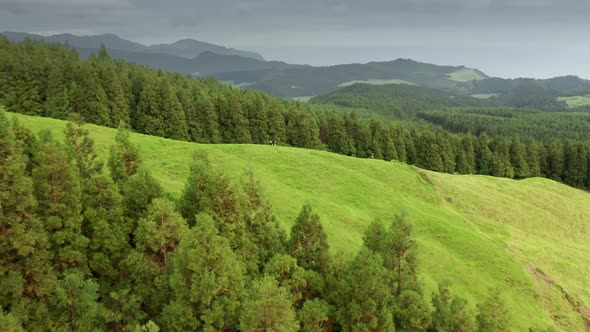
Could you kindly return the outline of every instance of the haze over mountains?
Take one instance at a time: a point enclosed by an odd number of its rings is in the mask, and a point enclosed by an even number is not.
[[[68,44],[77,49],[82,58],[86,58],[100,49],[103,44],[113,58],[137,63],[156,69],[187,74],[196,77],[212,77],[236,86],[261,91],[283,98],[308,98],[332,92],[357,83],[364,83],[373,85],[402,84],[420,86],[442,90],[453,94],[483,96],[487,98],[492,96],[509,95],[518,89],[530,94],[547,94],[554,99],[561,96],[584,95],[590,93],[590,81],[574,76],[567,76],[550,79],[507,79],[490,77],[479,70],[462,66],[443,66],[419,62],[408,59],[398,59],[391,61],[317,67],[305,65],[294,65],[279,61],[267,61],[258,53],[240,50],[189,39],[180,40],[170,44],[161,44],[148,46],[121,38],[114,34],[107,34],[91,36],[77,36],[70,34],[60,34],[46,37],[39,35],[17,32],[2,32],[1,34],[13,41],[20,42],[27,38],[53,43]]]

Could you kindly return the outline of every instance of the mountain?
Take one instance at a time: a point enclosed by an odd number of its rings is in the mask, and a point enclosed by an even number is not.
[[[531,79],[527,78],[509,79],[490,77],[479,70],[462,66],[442,66],[405,59],[398,59],[391,61],[317,67],[305,65],[293,65],[278,61],[266,61],[257,53],[232,49],[189,39],[180,40],[171,44],[162,44],[148,46],[121,38],[113,34],[90,36],[77,36],[69,34],[62,34],[46,37],[32,34],[16,32],[3,32],[2,34],[12,41],[19,42],[27,38],[54,43],[68,44],[78,49],[81,57],[86,58],[92,53],[97,53],[100,46],[104,44],[113,58],[148,66],[152,68],[202,77],[211,77],[238,86],[261,91],[280,97],[286,98],[319,96],[357,83],[373,85],[398,84],[421,86],[444,91],[454,95],[473,95],[482,98],[496,97],[502,104],[520,107],[536,107],[550,109],[565,109],[565,103],[557,100],[563,97],[584,96],[590,94],[590,81],[574,76],[567,76],[548,79]]]
[[[77,36],[70,34],[61,34],[44,37],[40,35],[18,32],[2,32],[1,34],[13,41],[18,42],[22,41],[27,38],[34,40],[42,40],[49,43],[53,43],[68,44],[78,49],[99,49],[104,44],[109,51],[127,51],[147,53],[164,54],[188,59],[192,59],[205,52],[211,52],[222,55],[233,55],[260,60],[264,60],[260,54],[252,52],[234,49],[189,39],[185,39],[169,44],[161,44],[148,46],[121,38],[114,34],[108,34],[89,36]]]
[[[533,178],[519,181],[485,176],[444,174],[426,171],[401,163],[348,157],[322,151],[277,146],[247,145],[196,144],[131,133],[131,141],[140,146],[145,166],[173,197],[179,197],[188,174],[191,157],[195,151],[206,152],[213,164],[222,169],[237,183],[244,169],[250,169],[260,182],[280,224],[289,230],[303,203],[311,203],[327,234],[331,251],[350,258],[361,247],[363,233],[369,224],[376,219],[387,221],[401,211],[405,211],[413,227],[418,247],[418,269],[426,297],[435,291],[439,282],[450,281],[456,293],[470,302],[474,309],[492,287],[500,291],[512,318],[507,331],[528,331],[531,326],[536,330],[585,331],[584,323],[590,324],[590,269],[590,241],[590,194],[547,179]],[[64,121],[14,114],[20,123],[36,132],[52,129],[56,139],[63,140]],[[87,125],[101,159],[107,160],[109,147],[114,143],[115,129]]]
[[[388,62],[373,62],[365,64],[352,64],[321,67],[302,66],[270,71],[253,70],[249,71],[217,73],[211,76],[224,81],[232,81],[236,83],[251,83],[249,87],[278,96],[287,97],[316,96],[334,91],[341,87],[356,83],[379,84],[395,83],[421,85],[457,93],[469,94],[473,86],[473,81],[487,79],[486,75],[479,71],[461,66],[441,66],[413,61],[408,59],[399,59]]]
[[[311,103],[326,104],[332,104],[345,107],[366,109],[387,116],[392,116],[404,119],[413,118],[418,112],[431,109],[437,109],[443,107],[461,107],[465,106],[474,107],[488,107],[494,105],[491,101],[483,99],[479,99],[469,96],[456,95],[441,90],[420,86],[404,84],[374,85],[357,83],[324,95],[315,97],[310,100]]]
[[[210,52],[221,55],[238,56],[263,61],[264,59],[260,54],[253,52],[238,50],[190,39],[185,39],[169,44],[164,44],[152,45],[147,48],[149,52],[168,54],[188,58],[194,58],[203,53]]]

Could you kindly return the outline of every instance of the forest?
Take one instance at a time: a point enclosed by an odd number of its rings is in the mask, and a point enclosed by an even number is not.
[[[356,157],[401,161],[434,171],[464,174],[481,174],[521,179],[529,177],[542,176],[579,188],[590,188],[590,158],[589,123],[587,113],[555,113],[530,110],[474,107],[465,112],[454,108],[437,111],[424,111],[441,100],[443,93],[434,93],[426,99],[424,90],[417,95],[427,103],[415,110],[416,116],[430,121],[437,126],[370,116],[360,119],[356,112],[323,104],[310,104],[287,101],[249,90],[233,88],[213,80],[200,80],[184,75],[167,73],[120,61],[112,61],[104,46],[97,56],[81,61],[76,51],[68,47],[27,40],[21,43],[14,43],[0,37],[0,100],[8,111],[64,119],[71,113],[79,114],[86,122],[115,128],[122,122],[128,123],[131,129],[139,133],[201,143],[267,144],[271,141],[290,146],[325,150]],[[415,93],[406,92],[400,102],[392,98],[383,101],[390,108],[404,110],[410,99],[417,99]],[[475,102],[474,98],[457,100],[448,106]],[[361,103],[353,106],[371,108]]]
[[[271,207],[251,172],[245,172],[238,184],[233,184],[223,172],[212,166],[205,154],[195,154],[184,189],[178,200],[170,197],[142,164],[139,148],[129,141],[129,129],[123,124],[119,128],[106,165],[99,159],[81,117],[73,115],[64,132],[65,140],[59,143],[48,130],[36,135],[1,111],[0,120],[0,258],[0,325],[8,331],[93,331],[97,330],[130,331],[242,330],[247,331],[349,331],[368,330],[391,331],[398,329],[417,331],[503,331],[511,319],[500,294],[492,288],[476,307],[454,294],[451,285],[443,282],[434,294],[424,294],[418,274],[417,247],[411,224],[403,213],[372,223],[365,232],[363,248],[353,257],[348,259],[332,254],[319,218],[309,204],[303,206],[289,234],[277,222]]]

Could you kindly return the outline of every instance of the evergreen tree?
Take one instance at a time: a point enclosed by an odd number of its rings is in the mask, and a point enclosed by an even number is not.
[[[136,173],[141,165],[141,160],[138,147],[132,144],[129,139],[129,132],[124,122],[120,123],[115,139],[116,144],[110,147],[110,153],[108,163],[111,175],[114,181],[121,184],[125,183],[130,177]]]
[[[537,177],[541,176],[541,152],[539,144],[535,142],[528,142],[526,145],[526,162],[529,168],[529,175],[532,177]]]
[[[514,169],[514,177],[520,179],[525,178],[530,176],[529,166],[526,161],[526,148],[524,144],[517,138],[512,140],[510,148],[510,162]]]
[[[168,270],[168,263],[170,254],[174,252],[184,233],[188,230],[188,226],[182,217],[175,211],[173,203],[165,199],[158,198],[153,200],[148,209],[146,217],[139,221],[139,225],[135,232],[135,240],[137,249],[145,255],[162,267],[163,270]]]
[[[466,136],[463,138],[462,145],[464,151],[466,155],[467,174],[475,174],[477,166],[476,164],[476,160],[475,145],[473,135],[469,131]]]
[[[431,309],[429,303],[425,301],[420,293],[412,290],[404,290],[397,298],[394,307],[394,314],[396,326],[399,326],[402,330],[415,331],[427,331],[431,324]]]
[[[100,125],[109,126],[115,125],[111,121],[110,113],[108,107],[108,98],[102,86],[98,75],[96,59],[91,55],[88,60],[88,62],[81,65],[81,69],[80,77],[75,89],[71,90],[71,96],[72,100],[71,105],[73,112],[80,114],[88,122]]]
[[[208,215],[199,215],[196,225],[184,235],[173,257],[174,271],[170,279],[170,285],[173,291],[173,300],[164,310],[163,319],[170,330],[223,330],[232,328],[237,325],[244,284],[243,270],[240,261],[230,248],[228,240],[218,235],[214,222]]]
[[[94,149],[94,144],[93,140],[89,138],[88,130],[83,128],[82,118],[78,115],[73,115],[72,120],[67,124],[64,132],[66,148],[69,156],[73,161],[79,175],[81,179],[86,180],[102,171],[102,162],[97,159],[97,155]]]
[[[292,306],[291,301],[287,292],[283,287],[278,286],[276,280],[269,277],[265,277],[260,280],[255,281],[249,296],[245,302],[242,311],[240,319],[240,330],[245,331],[275,331],[286,332],[299,330],[299,325],[296,319],[296,313]]]
[[[158,88],[158,115],[156,115],[159,124],[161,124],[161,134],[157,135],[178,140],[188,140],[188,135],[186,123],[186,118],[182,106],[178,100],[169,81],[166,79],[161,79]]]
[[[375,221],[368,229],[364,237],[364,243],[367,248],[383,257],[384,265],[387,270],[391,273],[390,285],[395,297],[399,297],[404,290],[420,291],[417,278],[417,263],[416,258],[417,246],[412,234],[412,228],[404,213],[396,215],[389,229],[386,229],[380,221]]]
[[[285,252],[286,233],[280,226],[273,214],[270,203],[263,197],[263,193],[259,183],[254,177],[253,172],[247,172],[244,176],[242,182],[242,209],[243,216],[241,219],[246,223],[247,227],[248,238],[243,249],[252,249],[250,250],[242,250],[243,260],[254,263],[258,272],[261,268],[273,255]]]
[[[322,227],[317,214],[313,213],[311,206],[307,203],[301,211],[292,228],[288,248],[291,255],[297,259],[298,264],[304,268],[320,272],[324,271],[329,258],[329,247],[327,241],[327,236]]]
[[[91,331],[104,329],[104,323],[102,316],[105,310],[98,301],[98,287],[96,283],[91,280],[87,280],[80,272],[66,274],[56,285],[51,301],[52,327],[59,330],[86,331]]]
[[[388,286],[387,271],[383,266],[383,261],[380,256],[366,249],[362,248],[348,268],[339,289],[340,301],[337,305],[337,319],[344,331],[395,331],[392,302],[391,290]]]
[[[305,302],[302,308],[298,313],[298,317],[301,323],[301,331],[306,332],[322,332],[331,330],[331,324],[329,314],[331,309],[328,303],[321,299],[313,299]]]
[[[129,233],[133,232],[137,226],[137,222],[146,215],[150,205],[154,199],[164,197],[164,191],[158,182],[153,178],[149,172],[145,171],[142,171],[129,178],[123,189],[123,198],[125,217],[127,218],[126,222]]]
[[[47,322],[46,309],[43,301],[49,294],[55,281],[55,277],[49,264],[50,254],[48,250],[49,245],[46,232],[41,222],[35,215],[37,203],[34,195],[33,182],[25,173],[27,160],[15,140],[11,125],[4,112],[0,109],[0,253],[0,312],[6,309],[10,310],[7,315],[2,314],[0,321],[4,327],[9,326],[15,327],[21,324],[27,329],[43,329]]]
[[[273,141],[277,142],[277,144],[285,143],[287,140],[286,133],[285,120],[282,108],[280,104],[276,102],[272,102],[270,106],[267,109],[267,113],[266,117],[268,122],[268,138]]]
[[[456,331],[473,332],[477,331],[475,316],[466,306],[466,301],[453,295],[447,283],[439,284],[438,293],[433,294],[432,300],[434,307],[434,311],[432,315],[432,320],[433,326],[437,331],[444,332]]]
[[[505,331],[508,329],[510,317],[507,309],[498,291],[493,289],[483,303],[477,305],[478,310],[477,319],[478,331],[484,332],[499,331]]]
[[[510,161],[510,157],[509,146],[503,141],[497,143],[495,150],[492,165],[492,175],[499,177],[514,178],[514,169]]]
[[[477,164],[479,174],[487,175],[491,175],[493,171],[493,161],[494,157],[492,152],[489,147],[490,140],[485,132],[479,136],[477,154]]]
[[[565,159],[564,153],[562,145],[558,142],[554,140],[549,146],[547,150],[548,155],[547,159],[548,167],[548,177],[556,181],[561,181],[563,176]]]
[[[80,268],[85,269],[86,259],[86,247],[89,239],[82,235],[82,224],[79,180],[69,162],[64,148],[54,141],[50,140],[43,144],[37,157],[37,165],[33,170],[34,190],[38,203],[37,212],[50,236],[51,251],[54,255],[52,262],[59,271],[63,271],[69,268]]]

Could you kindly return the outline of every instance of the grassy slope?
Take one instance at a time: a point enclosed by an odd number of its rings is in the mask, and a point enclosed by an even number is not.
[[[473,69],[464,68],[456,71],[449,74],[450,79],[453,80],[461,82],[467,82],[475,80],[481,80],[487,78],[478,71]]]
[[[343,83],[337,86],[340,87],[346,87],[351,86],[355,84],[359,84],[380,85],[400,84],[413,85],[418,85],[418,84],[411,82],[403,80],[397,79],[384,80],[382,79],[371,79],[367,80],[355,80]]]
[[[252,169],[262,184],[280,222],[288,229],[304,202],[310,202],[318,213],[327,232],[333,250],[348,256],[353,255],[362,243],[361,236],[367,224],[376,218],[386,219],[404,209],[414,223],[419,246],[420,269],[428,295],[436,287],[436,283],[445,279],[451,280],[457,292],[474,304],[492,287],[501,288],[513,315],[513,330],[524,330],[531,326],[542,327],[557,323],[562,330],[583,330],[582,320],[562,293],[561,288],[586,307],[590,305],[590,194],[544,179],[517,181],[480,176],[460,176],[428,172],[400,163],[352,158],[325,152],[293,148],[247,145],[200,145],[140,135],[132,135],[132,141],[139,145],[146,165],[169,192],[178,195],[181,191],[191,157],[195,150],[206,151],[214,162],[228,174],[237,180],[244,169]],[[35,131],[51,128],[59,138],[65,123],[57,120],[15,115],[21,122]],[[101,156],[106,156],[114,135],[113,129],[88,125]]]
[[[558,97],[557,100],[560,101],[565,101],[568,107],[573,108],[585,106],[590,105],[590,95],[587,95],[583,96],[578,96],[562,97]]]

